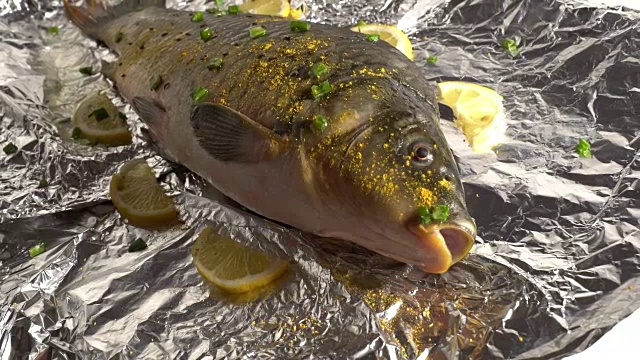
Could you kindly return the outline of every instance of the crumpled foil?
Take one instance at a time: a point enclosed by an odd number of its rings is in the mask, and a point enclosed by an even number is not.
[[[486,84],[504,95],[508,122],[507,140],[491,154],[474,154],[449,120],[441,121],[462,171],[469,207],[479,226],[479,237],[470,257],[443,275],[429,275],[344,242],[316,238],[249,213],[182,167],[166,162],[149,146],[137,117],[100,74],[87,77],[78,72],[79,67],[94,66],[114,56],[81,34],[62,14],[60,0],[0,0],[0,146],[13,142],[19,149],[14,155],[0,154],[0,359],[265,359],[269,358],[370,359],[558,359],[585,349],[616,323],[640,307],[640,11],[599,2],[544,0],[444,0],[306,1],[309,20],[347,26],[359,20],[396,24],[412,37],[417,62],[431,81],[460,80]],[[229,237],[291,260],[291,272],[265,292],[231,297],[207,285],[193,267],[189,247],[206,224]],[[107,197],[109,178],[126,160],[145,157],[177,204],[185,224],[166,231],[146,231],[125,224]],[[132,146],[109,148],[70,141],[68,119],[81,98],[105,88],[127,117],[135,137]],[[573,149],[581,136],[592,142],[594,158],[579,158]],[[511,57],[499,44],[506,36],[518,40],[521,56]],[[142,237],[150,247],[139,253],[127,253],[128,243]],[[37,243],[45,242],[49,250],[32,260],[24,252]],[[171,8],[202,9],[212,4],[170,1]],[[438,56],[436,65],[427,65],[427,55]],[[46,31],[53,25],[61,27],[58,36]]]

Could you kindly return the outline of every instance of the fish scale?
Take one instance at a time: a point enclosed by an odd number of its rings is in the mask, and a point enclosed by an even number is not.
[[[425,80],[419,67],[387,42],[371,40],[349,29],[314,23],[307,32],[292,31],[289,19],[245,14],[220,16],[204,13],[202,21],[192,21],[193,13],[166,9],[162,0],[138,0],[104,8],[95,0],[85,10],[64,2],[68,17],[87,34],[105,44],[120,56],[116,63],[103,66],[103,73],[115,82],[119,92],[140,116],[163,154],[203,177],[230,198],[261,215],[311,233],[350,241],[389,257],[422,267],[423,271],[441,273],[467,255],[473,243],[476,226],[467,212],[457,166],[441,130],[433,87]],[[311,69],[320,62],[328,67],[328,74],[316,78]],[[249,30],[257,25],[266,28],[266,36],[252,38]],[[205,42],[201,30],[210,28],[212,36]],[[220,67],[208,66],[217,58],[223,59]],[[429,216],[436,208],[447,216]],[[198,88],[203,96],[193,96]]]

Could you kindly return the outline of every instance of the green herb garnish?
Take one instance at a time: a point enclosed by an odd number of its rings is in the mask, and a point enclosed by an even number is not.
[[[205,98],[208,94],[208,89],[200,86],[194,90],[192,94],[192,98],[195,102],[199,102]]]
[[[115,36],[114,41],[117,43],[121,42],[124,37],[124,36],[123,32],[119,32],[121,31],[117,32]]]
[[[164,81],[160,74],[158,75],[154,74],[151,79],[150,82],[150,86],[151,90],[156,90],[162,85]]]
[[[59,34],[59,27],[57,26],[53,26],[48,29],[48,30],[50,34],[57,35]]]
[[[42,242],[37,245],[33,246],[28,250],[29,254],[30,257],[33,258],[45,252],[46,250],[46,244],[43,242]]]
[[[92,74],[93,76],[93,71],[92,67],[83,67],[79,69],[79,72],[85,75],[91,76]]]
[[[110,116],[109,115],[105,108],[99,108],[90,114],[89,116],[94,116],[97,122],[98,121],[102,121],[108,118]]]
[[[312,94],[315,100],[331,92],[332,88],[331,84],[326,80],[324,81],[318,85],[313,85],[311,88]]]
[[[232,5],[228,7],[228,13],[232,15],[235,15],[239,13],[240,11],[240,9],[238,5]]]
[[[72,139],[74,139],[76,140],[81,138],[82,136],[82,132],[78,127],[74,127],[72,130],[71,135]]]
[[[431,65],[435,65],[438,60],[437,56],[435,56],[431,55],[433,56],[428,56],[427,61],[427,63]]]
[[[305,32],[309,30],[310,28],[310,23],[309,23],[305,21],[299,21],[295,20],[297,21],[293,21],[290,23],[290,27],[291,31],[298,32]]]
[[[141,251],[147,248],[148,246],[145,241],[141,238],[138,238],[131,243],[128,248],[128,252],[136,252]]]
[[[201,11],[197,11],[192,15],[191,20],[193,22],[200,22],[204,20],[204,13]]]
[[[328,73],[330,71],[329,70],[328,66],[323,63],[317,63],[312,67],[311,71],[312,73],[315,78],[319,78]]]
[[[380,35],[376,34],[371,34],[366,36],[368,41],[376,42],[380,40]]]
[[[317,115],[314,120],[311,124],[312,129],[315,133],[320,134],[323,132],[328,125],[327,119],[323,116],[321,115]]]
[[[590,157],[592,156],[590,143],[585,140],[581,138],[578,143],[576,147],[576,151],[580,157]]]
[[[219,57],[216,57],[218,58],[214,58],[208,65],[207,68],[210,70],[220,70],[223,64],[223,59]]]
[[[221,11],[218,8],[214,7],[215,8],[210,8],[206,9],[206,12],[213,14],[215,14]]]
[[[39,181],[38,188],[43,188],[48,187],[49,184],[47,180],[43,179],[42,179]]]
[[[3,147],[3,151],[6,155],[10,155],[16,153],[18,149],[13,143],[10,143]]]
[[[223,6],[224,4],[224,0],[215,0],[216,5],[219,7]]]
[[[515,40],[511,38],[505,38],[501,43],[502,47],[508,51],[512,56],[514,56],[518,55],[519,51],[517,44]]]
[[[206,42],[210,40],[213,36],[213,32],[208,26],[200,31],[200,36],[202,40]]]
[[[437,221],[442,222],[446,221],[448,219],[449,215],[449,206],[445,205],[438,205],[436,206],[435,206],[432,212],[432,218]]]
[[[360,19],[359,19],[356,24],[356,26],[362,26],[366,25],[366,22],[364,20]]]
[[[265,36],[267,31],[264,27],[260,26],[257,26],[250,28],[249,31],[250,36],[252,39],[259,38]]]
[[[426,206],[423,206],[418,208],[418,214],[420,217],[421,223],[426,225],[432,222],[432,217],[429,210]]]

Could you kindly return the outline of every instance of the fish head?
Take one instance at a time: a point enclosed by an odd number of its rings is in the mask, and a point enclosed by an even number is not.
[[[354,236],[355,242],[384,255],[403,262],[416,265],[427,273],[444,273],[454,264],[464,258],[471,250],[476,234],[476,225],[466,208],[463,187],[457,165],[440,128],[437,110],[431,108],[420,111],[415,109],[390,109],[376,113],[361,127],[354,130],[343,144],[339,162],[334,162],[339,180],[333,188],[345,208],[349,208],[353,218],[354,227],[350,231],[354,233],[360,231],[359,236]]]

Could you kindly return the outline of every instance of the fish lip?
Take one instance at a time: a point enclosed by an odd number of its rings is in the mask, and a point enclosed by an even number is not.
[[[409,229],[416,237],[418,241],[429,254],[429,260],[420,264],[419,267],[427,273],[440,274],[447,272],[450,267],[466,257],[472,248],[475,240],[475,232],[469,228],[460,224],[454,223],[442,223],[425,225],[419,223],[410,225]]]

